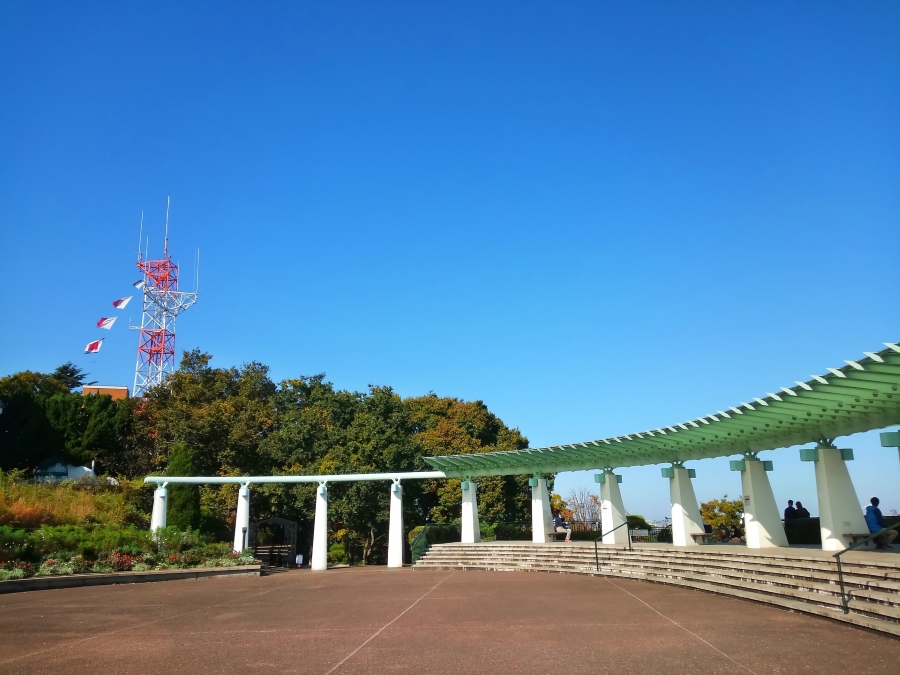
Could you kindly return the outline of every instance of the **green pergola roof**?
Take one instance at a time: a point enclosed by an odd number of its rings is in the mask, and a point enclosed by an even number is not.
[[[827,373],[748,401],[697,419],[628,435],[570,444],[521,450],[429,457],[425,461],[433,468],[454,477],[538,473],[613,468],[695,460],[752,453],[831,439],[851,434],[900,424],[900,345],[886,342],[887,348],[877,353],[865,352],[865,357],[839,368],[828,368]]]

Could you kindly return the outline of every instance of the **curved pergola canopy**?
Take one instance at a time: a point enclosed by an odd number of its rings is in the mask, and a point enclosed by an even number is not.
[[[865,357],[839,368],[828,368],[826,373],[778,390],[700,418],[628,435],[556,446],[475,454],[427,457],[425,461],[434,469],[453,477],[539,473],[626,467],[749,454],[813,442],[828,444],[838,437],[900,424],[900,345],[885,343],[887,348],[876,353],[865,352]]]

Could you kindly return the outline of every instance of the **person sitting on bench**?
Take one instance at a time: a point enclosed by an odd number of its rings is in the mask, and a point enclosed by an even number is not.
[[[567,524],[558,511],[555,511],[553,521],[555,533],[566,533],[565,542],[571,542],[571,527]]]
[[[873,533],[878,532],[887,527],[880,509],[878,508],[880,501],[877,497],[871,497],[870,504],[866,509],[865,519],[870,532]],[[875,539],[877,549],[889,549],[893,547],[889,546],[898,535],[897,530],[892,530]]]

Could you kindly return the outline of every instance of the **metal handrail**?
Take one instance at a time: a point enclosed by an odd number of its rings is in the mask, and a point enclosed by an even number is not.
[[[427,551],[427,533],[435,523],[428,522],[421,529],[410,544],[410,550],[411,564],[415,564],[419,558]],[[425,549],[421,551],[421,555],[417,555],[418,546],[424,538],[425,544]]]
[[[841,561],[840,556],[865,544],[891,530],[900,530],[900,523],[884,528],[857,542],[834,554],[836,560],[843,612],[845,614],[849,614],[849,601],[850,599],[845,591]]]
[[[601,533],[599,537],[594,540],[595,554],[595,559],[596,571],[599,571],[599,553],[598,542],[602,539],[605,534],[610,534],[615,531],[623,527],[628,525],[627,521],[609,531],[605,533]],[[629,551],[632,550],[630,533],[629,535]]]

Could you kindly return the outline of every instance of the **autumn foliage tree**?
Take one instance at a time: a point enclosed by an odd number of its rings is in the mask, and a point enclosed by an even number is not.
[[[403,399],[388,386],[371,386],[364,392],[338,390],[321,375],[273,382],[265,365],[253,361],[240,367],[214,368],[210,355],[196,350],[184,353],[179,368],[140,399],[113,401],[107,397],[83,397],[69,389],[84,382],[84,374],[69,363],[52,375],[25,372],[0,380],[0,395],[14,413],[16,449],[8,461],[15,466],[32,466],[51,450],[75,461],[99,460],[100,469],[122,477],[141,478],[149,474],[228,476],[254,475],[371,473],[430,470],[423,458],[430,455],[465,454],[527,448],[528,440],[516,429],[509,428],[480,401],[467,401],[430,394]],[[352,561],[378,562],[383,560],[387,544],[389,490],[386,482],[357,482],[329,484],[329,521],[332,541],[341,543]],[[182,526],[202,526],[226,538],[234,522],[237,485],[186,487],[170,485],[170,522]],[[308,546],[315,501],[315,484],[266,484],[252,487],[251,517],[255,520],[277,515],[300,522],[300,547]],[[404,482],[405,521],[408,526],[460,520],[460,480],[420,481]],[[504,522],[527,520],[531,511],[528,476],[477,477],[481,521]],[[3,424],[13,416],[4,414],[0,419]]]

